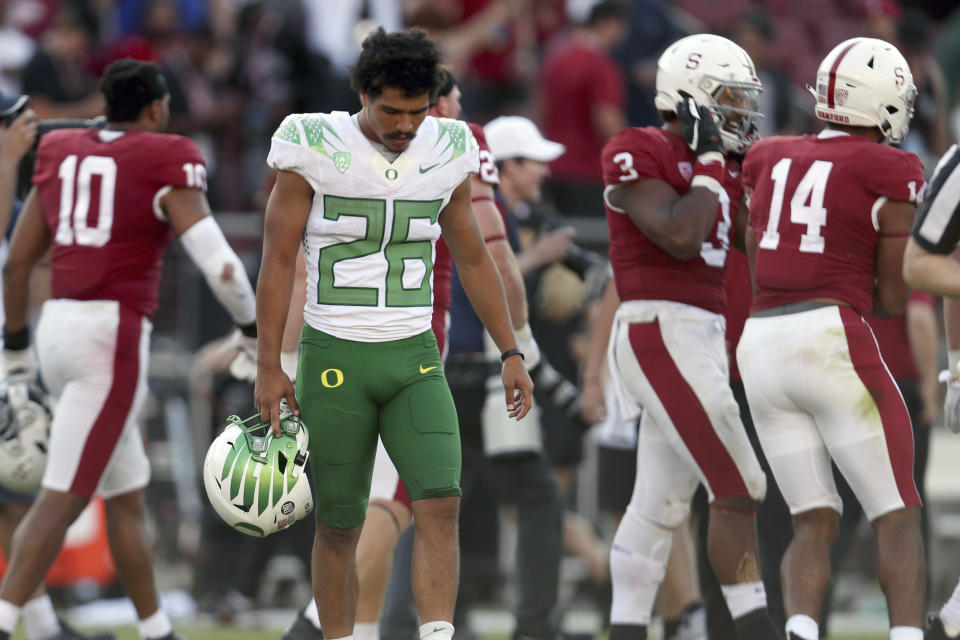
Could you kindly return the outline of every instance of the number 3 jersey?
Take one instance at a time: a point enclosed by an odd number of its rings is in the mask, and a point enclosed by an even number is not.
[[[287,117],[274,134],[267,164],[275,169],[294,172],[303,177],[315,191],[303,241],[307,270],[307,296],[304,319],[311,327],[343,339],[376,342],[402,339],[431,329],[432,310],[432,272],[435,259],[435,244],[441,233],[437,218],[457,186],[479,169],[478,145],[465,122],[427,116],[406,150],[390,163],[361,130],[354,118],[344,111],[327,114],[294,114]]]
[[[206,179],[203,159],[195,143],[181,136],[134,130],[125,132],[90,129],[76,130],[63,129],[49,132],[42,136],[38,149],[33,179],[53,241],[51,288],[52,297],[82,300],[115,300],[149,318],[155,312],[162,257],[173,235],[158,201],[171,189],[187,187],[205,189]]]
[[[610,257],[617,289],[621,300],[668,300],[693,305],[721,315],[727,306],[724,285],[725,266],[731,236],[731,216],[735,214],[742,192],[738,166],[733,160],[727,160],[715,223],[703,244],[700,254],[689,261],[675,258],[644,235],[626,214],[606,206],[610,243]],[[656,127],[626,129],[611,138],[605,146],[601,157],[606,189],[646,179],[655,179],[668,183],[682,197],[689,189],[695,157],[683,138]]]
[[[860,137],[828,129],[816,136],[766,138],[751,146],[743,165],[744,186],[752,190],[749,219],[757,241],[755,268],[756,293],[751,308],[755,310],[817,298],[831,298],[846,302],[862,315],[869,315],[872,308],[878,238],[878,211],[887,200],[915,202],[924,184],[923,166],[916,155]]]

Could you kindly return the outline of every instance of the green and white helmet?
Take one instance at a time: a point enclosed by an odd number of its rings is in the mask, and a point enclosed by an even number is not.
[[[304,472],[308,457],[308,434],[298,417],[287,411],[285,405],[281,409],[281,437],[274,437],[269,424],[261,423],[259,413],[243,421],[236,415],[229,417],[225,428],[209,447],[204,463],[203,478],[208,497],[215,510],[232,528],[255,537],[263,537],[288,527],[297,521],[307,517],[313,512],[313,502],[308,480]]]

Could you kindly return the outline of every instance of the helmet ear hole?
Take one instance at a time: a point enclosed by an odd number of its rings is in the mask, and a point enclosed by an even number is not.
[[[885,109],[886,109],[887,113],[892,115],[896,113],[900,110],[898,108],[892,105],[886,105]]]

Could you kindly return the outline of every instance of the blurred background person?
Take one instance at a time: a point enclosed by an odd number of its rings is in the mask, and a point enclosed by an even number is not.
[[[545,137],[565,145],[566,152],[550,164],[551,174],[545,185],[546,199],[552,202],[563,215],[602,216],[603,177],[599,158],[603,146],[610,137],[627,126],[623,72],[610,53],[627,36],[628,16],[626,5],[619,0],[603,0],[593,5],[585,21],[559,42],[554,42],[546,53],[539,75],[540,120]]]

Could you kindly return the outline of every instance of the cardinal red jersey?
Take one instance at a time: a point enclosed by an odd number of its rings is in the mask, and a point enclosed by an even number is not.
[[[43,135],[39,146],[33,178],[53,240],[51,297],[81,300],[115,300],[149,318],[155,310],[162,256],[171,238],[171,231],[158,200],[172,188],[188,187],[205,189],[205,168],[203,159],[195,143],[185,137],[134,130],[123,133],[97,130],[56,130]]]
[[[451,304],[452,257],[442,236],[436,243],[436,252],[433,273],[434,313],[432,326],[436,335],[439,328],[445,326],[447,312]],[[480,168],[478,176],[481,180],[495,188],[499,184],[498,172],[495,162],[488,146],[482,126],[474,123],[467,123],[479,146]]]
[[[690,260],[682,260],[672,256],[649,239],[636,227],[627,215],[606,207],[610,241],[610,257],[618,293],[621,300],[669,300],[689,304],[722,314],[726,306],[724,286],[724,270],[730,243],[731,219],[741,193],[739,166],[728,160],[715,222],[698,256]],[[601,157],[606,188],[651,178],[669,183],[681,197],[689,190],[695,157],[683,138],[656,127],[626,129],[611,138],[605,146]]]
[[[818,136],[774,137],[761,140],[751,148],[743,165],[744,185],[752,190],[749,219],[757,240],[755,275],[757,290],[752,306],[754,310],[816,298],[832,298],[846,302],[862,315],[869,315],[872,307],[878,237],[876,214],[886,200],[915,202],[924,184],[923,166],[915,155],[856,136],[827,130]]]

